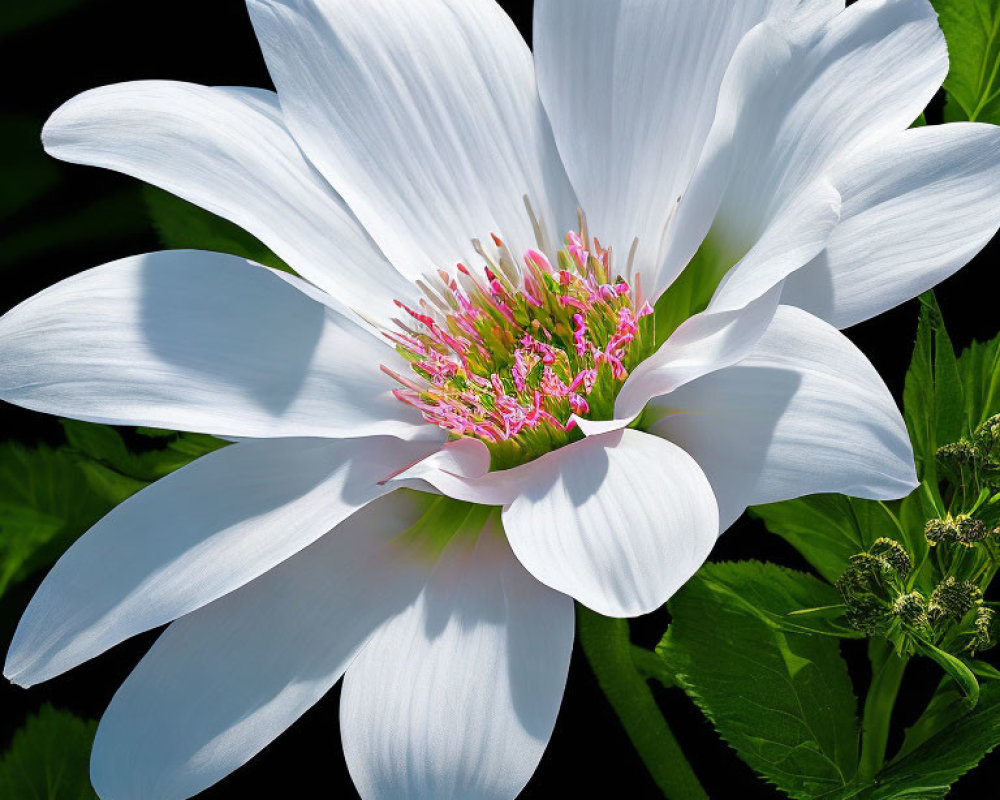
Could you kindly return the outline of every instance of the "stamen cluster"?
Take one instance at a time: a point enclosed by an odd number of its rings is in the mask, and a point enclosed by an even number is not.
[[[595,239],[589,250],[583,235],[569,233],[555,265],[539,250],[527,250],[520,269],[501,240],[494,237],[498,255],[494,259],[478,246],[486,264],[480,277],[462,263],[455,277],[442,271],[434,287],[421,283],[425,296],[416,309],[398,302],[410,320],[394,320],[399,330],[386,333],[412,368],[414,376],[404,376],[382,367],[403,386],[395,391],[397,398],[419,410],[426,419],[457,437],[470,436],[484,441],[492,452],[492,468],[504,468],[525,462],[582,436],[572,416],[590,419],[611,419],[616,394],[633,367],[654,350],[653,309],[643,298],[638,279],[635,288],[612,272],[612,254]]]

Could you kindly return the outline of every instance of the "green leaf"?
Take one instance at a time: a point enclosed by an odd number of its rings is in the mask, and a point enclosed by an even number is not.
[[[23,269],[24,261],[76,248],[91,247],[98,241],[109,241],[141,233],[148,229],[148,221],[137,207],[137,192],[131,188],[104,197],[82,208],[61,216],[46,215],[44,220],[26,227],[19,227],[3,237],[3,246],[0,250],[0,269]]]
[[[646,680],[654,680],[668,689],[677,685],[673,674],[667,667],[663,659],[654,653],[640,646],[631,645],[630,650],[633,663],[637,672]]]
[[[15,734],[10,747],[0,760],[0,797],[12,800],[96,800],[97,795],[91,787],[89,777],[89,755],[98,723],[83,721],[72,714],[46,705]]]
[[[842,602],[837,604],[791,612],[784,617],[775,621],[783,630],[802,633],[811,633],[845,638],[858,639],[866,638],[865,634],[849,625],[846,619],[846,608]]]
[[[979,704],[969,712],[967,703],[956,691],[939,691],[928,710],[934,714],[941,725],[934,733],[908,749],[904,746],[901,752],[877,778],[874,786],[860,787],[847,792],[833,795],[822,800],[894,800],[899,797],[913,800],[944,797],[953,783],[1000,743],[1000,684],[992,683],[983,686]],[[907,734],[907,744],[912,732],[922,723],[918,722]]]
[[[856,772],[858,757],[858,734],[855,696],[835,638],[786,632],[773,621],[801,608],[823,605],[833,590],[813,577],[768,563],[743,562],[706,565],[668,604],[673,621],[657,650],[686,692],[715,724],[720,734],[750,766],[793,798],[811,798],[846,786]]]
[[[916,722],[906,729],[903,743],[899,751],[895,756],[895,761],[900,759],[938,733],[944,728],[969,713],[971,708],[966,696],[956,682],[946,675],[942,680],[932,699]]]
[[[758,562],[743,562],[741,571],[711,573],[707,571],[700,575],[702,581],[722,600],[730,606],[755,615],[771,627],[794,633],[816,633],[844,638],[863,638],[859,632],[840,623],[844,616],[844,609],[839,592],[830,585],[803,573],[793,573],[797,580],[774,583],[746,582],[746,572],[759,566]]]
[[[919,642],[918,647],[922,653],[937,662],[956,683],[972,706],[978,702],[980,694],[980,688],[976,676],[972,671],[963,661],[927,642]]]
[[[843,572],[851,556],[863,550],[880,537],[899,539],[901,534],[892,514],[885,504],[838,495],[814,495],[793,500],[751,507],[751,514],[763,520],[769,530],[785,539],[803,555],[827,581],[833,583]]]
[[[950,69],[943,86],[948,94],[945,116],[946,121],[975,120],[1000,123],[1000,8],[999,0],[932,0],[948,45]]]
[[[159,431],[155,437],[148,437],[157,449],[134,450],[129,448],[121,434],[110,426],[63,419],[62,423],[70,447],[89,458],[101,463],[125,476],[146,482],[153,482],[199,457],[227,445],[224,441],[207,435],[170,432],[164,438]]]
[[[144,193],[150,216],[165,247],[176,249],[196,249],[220,252],[240,256],[282,271],[293,272],[291,268],[275,255],[260,241],[234,224],[158,188],[146,184]]]
[[[970,658],[964,661],[976,677],[994,681],[1000,679],[1000,671],[988,662],[973,658]]]
[[[962,380],[964,391],[966,425],[969,432],[975,429],[979,424],[995,414],[1000,413],[1000,335],[986,343],[975,341],[961,354],[958,360],[958,371]]]
[[[207,453],[226,445],[224,441],[206,435],[173,433],[148,439],[150,447],[135,450],[128,447],[121,433],[109,426],[63,420],[68,445],[57,449],[44,446],[32,449],[10,442],[0,444],[0,596],[12,585],[54,562],[71,543],[119,503],[154,481]]]
[[[111,509],[146,484],[113,472],[99,464],[87,463],[69,451],[43,447],[29,449],[12,442],[0,443],[0,596],[13,583],[23,580],[35,571],[51,563],[82,533]]]
[[[956,441],[966,432],[964,394],[956,356],[933,292],[928,292],[920,296],[921,310],[914,353],[906,377],[904,391],[904,416],[914,449],[919,475],[933,485],[936,480],[935,453],[940,445]]]

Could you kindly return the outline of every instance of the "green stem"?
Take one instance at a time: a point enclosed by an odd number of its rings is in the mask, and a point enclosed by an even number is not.
[[[578,605],[577,628],[580,643],[600,686],[619,718],[631,741],[655,782],[668,800],[709,800],[660,711],[645,680],[633,660],[627,620],[607,618]]]
[[[885,761],[886,749],[893,709],[908,659],[898,657],[890,643],[872,639],[869,650],[873,668],[873,674],[865,702],[862,724],[862,743],[858,779],[870,783],[881,770]]]

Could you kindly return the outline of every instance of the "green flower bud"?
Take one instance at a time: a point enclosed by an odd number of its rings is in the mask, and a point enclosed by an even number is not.
[[[980,456],[979,450],[976,445],[962,438],[960,441],[940,446],[936,452],[936,460],[942,466],[957,472],[964,468],[973,467]]]
[[[982,521],[971,517],[965,513],[954,517],[950,515],[943,519],[931,519],[926,523],[924,533],[929,544],[933,546],[944,543],[956,543],[971,547],[976,543],[983,541],[993,533]]]
[[[931,519],[926,523],[924,531],[925,537],[927,541],[932,547],[942,543],[950,543],[958,541],[958,527],[950,517],[943,519]]]
[[[869,551],[871,555],[884,559],[899,576],[906,577],[912,569],[912,560],[904,547],[894,540],[887,538],[879,538],[874,542]]]
[[[837,584],[843,594],[882,593],[885,581],[895,575],[895,570],[886,559],[866,552],[862,552],[851,556],[849,560],[849,567],[838,580]]]
[[[837,581],[836,585],[844,600],[846,616],[850,625],[870,636],[883,633],[893,624],[894,616],[916,618],[926,614],[922,596],[919,609],[912,610],[913,601],[904,601],[897,607],[904,579],[912,569],[912,558],[900,543],[888,538],[880,538],[874,542],[868,551],[858,553],[850,557],[847,568]]]
[[[982,605],[977,611],[974,625],[975,633],[970,648],[973,652],[988,649],[995,644],[995,613],[993,609]]]
[[[891,620],[884,603],[877,597],[873,595],[856,595],[852,596],[845,596],[845,615],[849,624],[856,629],[870,636],[880,634],[887,629]]]
[[[931,622],[935,623],[944,618],[949,618],[957,622],[961,620],[973,607],[982,601],[982,590],[975,584],[966,580],[958,581],[953,577],[948,577],[937,586],[931,595],[927,609],[928,616]]]
[[[984,541],[990,534],[990,532],[982,521],[972,518],[967,515],[963,515],[956,520],[957,524],[957,541],[963,545],[970,546],[978,542]]]
[[[893,604],[892,612],[903,622],[911,626],[919,626],[928,623],[926,599],[917,591],[898,596]]]
[[[1000,449],[1000,414],[991,417],[977,427],[973,437],[974,446],[977,452],[989,460],[995,459]]]

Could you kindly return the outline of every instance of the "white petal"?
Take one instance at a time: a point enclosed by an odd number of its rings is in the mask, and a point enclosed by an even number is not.
[[[143,81],[100,87],[77,96],[52,114],[42,133],[47,152],[62,160],[113,169],[157,185],[231,221],[258,237],[300,274],[346,304],[387,320],[393,298],[407,299],[413,288],[390,266],[339,197],[307,161],[284,126],[275,94],[261,90],[214,88],[169,81]]]
[[[652,297],[663,291],[677,278],[702,246],[712,226],[739,155],[735,147],[736,133],[745,113],[744,107],[785,68],[791,57],[791,45],[786,35],[764,22],[754,27],[740,40],[722,80],[714,122],[703,146],[700,161],[675,213],[663,231],[660,254],[653,270],[647,279]],[[716,282],[738,258],[740,254],[719,253],[719,263],[713,265],[717,274],[710,277]]]
[[[742,308],[720,311],[708,310],[685,320],[657,351],[635,368],[622,387],[616,400],[615,411],[616,418],[629,418],[639,413],[650,398],[672,391],[680,385],[718,369],[731,365],[746,356],[769,325],[777,307],[781,289],[777,287]]]
[[[992,238],[1000,223],[1000,129],[990,124],[957,123],[909,130],[837,166],[832,177],[844,197],[843,218],[821,255],[789,278],[782,295],[782,303],[799,306],[841,328],[868,319],[934,286],[966,263]]]
[[[790,33],[790,54],[785,64],[764,79],[752,82],[753,96],[739,98],[741,112],[730,142],[732,175],[710,235],[713,246],[736,261],[752,246],[780,212],[795,208],[798,196],[838,160],[878,144],[884,137],[904,130],[923,109],[939,87],[947,70],[947,51],[935,13],[928,0],[860,0],[826,24],[817,39],[797,42]],[[726,111],[720,109],[720,121],[729,127]]]
[[[594,420],[584,419],[574,414],[570,416],[585,436],[594,436],[612,432],[628,426],[634,421],[635,416],[619,418],[608,420]]]
[[[834,328],[799,309],[781,305],[769,329],[746,359],[734,366],[708,375],[650,403],[650,412],[666,415],[648,430],[681,446],[695,458],[711,482],[720,506],[721,530],[729,526],[748,505],[772,502],[815,493],[840,493],[877,500],[906,496],[916,485],[912,450],[903,420],[885,384],[863,354]]]
[[[101,653],[129,637],[174,620],[242,586],[304,548],[366,504],[395,488],[378,485],[387,475],[426,453],[429,446],[388,437],[338,441],[292,439],[245,441],[217,451],[160,480],[114,509],[71,547],[52,569],[23,614],[8,655],[4,675],[25,686],[49,679]]]
[[[575,225],[575,202],[537,95],[531,52],[509,19],[492,0],[249,0],[250,12],[289,127],[309,157],[341,195],[397,268],[414,278],[432,270],[452,268],[458,260],[481,263],[469,240],[495,233],[504,238],[517,256],[535,241],[523,200],[525,195],[545,218],[550,238],[559,237]]]
[[[524,465],[533,474],[521,493],[503,513],[504,527],[516,556],[537,579],[605,615],[623,617],[646,613],[660,606],[702,565],[713,545],[718,531],[718,508],[708,481],[696,462],[680,448],[654,436],[628,429],[584,439]]]
[[[826,245],[841,216],[841,197],[836,188],[827,180],[821,178],[795,196],[789,207],[779,210],[747,254],[726,273],[711,300],[708,310],[737,309],[761,296],[818,255]]]
[[[99,725],[91,760],[92,782],[103,800],[181,800],[200,792],[249,760],[326,693],[341,676],[367,638],[383,622],[412,602],[426,579],[427,568],[421,560],[406,557],[390,540],[416,519],[424,505],[403,492],[374,503],[326,537],[248,585],[175,622],[166,630],[118,691]]]
[[[489,529],[478,539],[460,536],[449,545],[419,601],[379,630],[351,666],[345,678],[341,704],[341,729],[348,766],[362,798],[375,800],[437,800],[441,798],[475,798],[485,800],[513,800],[531,776],[550,737],[564,689],[573,639],[573,601],[537,583],[516,561],[499,533]]]
[[[428,435],[429,427],[392,395],[393,382],[379,372],[379,363],[396,355],[366,330],[299,290],[310,288],[301,281],[232,256],[198,251],[168,251],[123,259],[76,275],[25,301],[0,319],[0,398],[40,412],[111,424],[134,424],[239,437],[298,436]]]
[[[490,454],[485,444],[477,439],[466,437],[445,444],[436,452],[392,478],[396,485],[424,491],[437,492],[452,498],[482,505],[502,506],[510,503],[519,492],[525,479],[524,465],[512,469],[489,472]]]
[[[663,227],[685,194],[715,115],[722,79],[742,37],[764,19],[807,21],[813,24],[836,13],[842,3],[787,0],[690,0],[682,2],[631,2],[627,0],[539,0],[535,5],[534,37],[540,93],[551,121],[559,149],[594,233],[624,254],[638,236],[637,265],[651,279],[646,288],[655,297],[663,287],[652,280],[658,268],[657,258]]]

